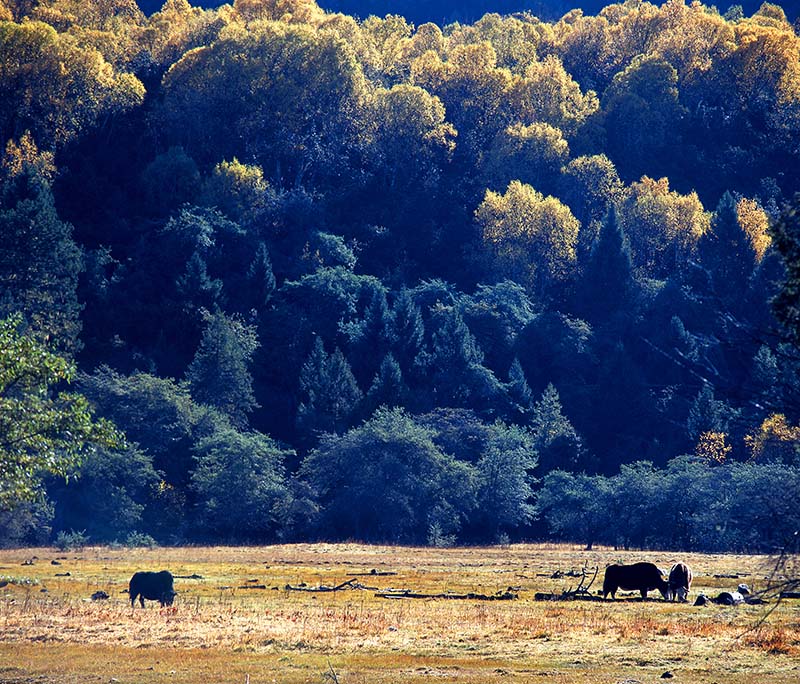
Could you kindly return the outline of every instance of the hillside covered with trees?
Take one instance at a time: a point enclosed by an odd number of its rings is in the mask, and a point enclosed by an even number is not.
[[[675,0],[657,4],[635,0],[544,21],[531,13],[487,14],[474,22],[414,25],[399,15],[358,19],[323,9],[311,0],[240,0],[210,10],[173,0],[147,16],[133,0],[0,0],[0,334],[8,351],[0,359],[0,541],[27,544],[78,530],[91,540],[258,542],[282,539],[351,539],[444,545],[548,537],[617,545],[722,550],[775,550],[800,528],[800,321],[799,304],[800,38],[781,7],[766,2],[752,14]]]
[[[431,22],[441,26],[458,21],[465,23],[473,23],[488,13],[506,14],[528,13],[548,21],[556,21],[573,9],[580,9],[584,14],[597,15],[609,3],[604,0],[322,0],[318,5],[326,11],[339,12],[363,19],[372,15],[382,17],[388,14],[400,15],[416,24]],[[730,17],[749,16],[757,12],[761,7],[763,0],[721,0],[712,4],[722,14],[726,14]],[[148,16],[160,10],[163,3],[159,0],[137,0],[138,7]],[[791,3],[785,3],[782,8],[790,22],[798,18],[798,8]],[[193,5],[208,8],[216,8],[224,4],[224,0],[197,0]]]

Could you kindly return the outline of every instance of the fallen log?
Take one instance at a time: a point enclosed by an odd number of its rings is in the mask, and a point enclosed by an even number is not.
[[[781,599],[800,599],[800,592],[792,591],[783,591],[779,594]]]
[[[352,578],[335,586],[330,586],[322,585],[315,587],[310,587],[304,584],[295,586],[287,584],[284,588],[287,591],[314,592],[333,592],[345,589],[372,589],[360,584],[355,578]]]
[[[536,592],[534,595],[534,601],[569,601],[573,600],[584,601],[603,601],[602,597],[586,593],[565,592],[557,594],[553,593]]]
[[[354,577],[369,576],[394,576],[398,574],[396,571],[380,571],[376,569],[371,569],[369,572],[353,573]]]
[[[600,566],[596,566],[593,571],[588,568],[588,561],[580,571],[571,570],[567,573],[557,570],[551,577],[551,579],[557,579],[565,577],[580,577],[579,585],[574,589],[570,587],[559,594],[538,592],[534,596],[534,600],[541,601],[549,600],[552,601],[559,600],[563,601],[568,600],[584,600],[591,601],[600,600],[598,596],[594,596],[590,593],[590,589],[597,576]]]
[[[494,594],[482,594],[471,592],[463,594],[458,594],[450,592],[440,593],[435,594],[415,592],[410,590],[395,590],[391,591],[379,592],[374,593],[376,597],[391,599],[437,599],[460,600],[480,600],[484,601],[513,600],[518,598],[518,594],[508,591],[501,591]]]

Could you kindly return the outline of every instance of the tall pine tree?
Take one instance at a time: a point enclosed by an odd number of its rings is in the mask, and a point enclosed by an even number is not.
[[[749,280],[757,265],[756,253],[748,236],[739,223],[735,199],[727,191],[720,200],[712,219],[710,230],[703,235],[698,244],[698,251],[701,264],[710,274],[712,292],[710,293],[714,300],[729,308],[738,309],[748,285]]]
[[[361,318],[346,327],[349,340],[349,347],[348,354],[353,372],[362,385],[367,385],[377,372],[381,361],[389,351],[393,335],[393,325],[392,316],[387,303],[386,294],[383,289],[375,288]]]
[[[391,352],[384,357],[366,396],[365,413],[370,414],[380,406],[392,407],[403,406],[408,397],[408,388],[403,379],[401,369]]]
[[[497,397],[501,389],[500,384],[490,370],[483,366],[483,353],[465,323],[457,308],[438,305],[434,310],[438,326],[433,334],[432,349],[429,366],[435,405],[442,406],[487,409]]]
[[[601,227],[598,237],[588,258],[578,290],[576,306],[581,317],[598,327],[609,326],[618,313],[627,311],[632,301],[635,286],[629,245],[622,227],[618,222],[616,209],[612,203]]]
[[[72,356],[82,347],[79,338],[81,327],[79,316],[81,308],[77,298],[78,275],[82,269],[82,254],[72,237],[72,225],[59,220],[49,180],[54,170],[51,155],[39,152],[30,136],[25,135],[18,143],[9,141],[0,171],[0,317],[21,311],[32,333],[38,340],[50,342],[61,354]]]
[[[415,303],[411,293],[404,288],[398,295],[393,305],[393,354],[405,376],[409,378],[415,378],[426,363],[425,340],[425,327],[420,308]]]
[[[363,395],[348,363],[340,349],[336,348],[331,355],[326,354],[321,338],[317,337],[311,352],[301,370],[300,377],[301,402],[298,408],[296,422],[302,443],[307,446],[315,444],[322,433],[341,433],[350,426],[363,399]]]
[[[247,416],[258,406],[252,386],[252,378],[249,367],[253,355],[259,344],[254,327],[243,323],[239,318],[228,316],[220,310],[208,316],[199,347],[186,373],[186,377],[189,382],[193,398],[198,401],[218,408],[228,416],[235,425],[242,427],[247,426]]]
[[[569,420],[563,413],[559,394],[554,385],[548,384],[539,401],[535,404],[533,417],[529,426],[534,436],[533,442],[538,455],[541,472],[547,473],[552,470],[578,471],[584,467],[585,451],[582,440]]]
[[[786,207],[777,221],[772,224],[770,231],[775,247],[782,259],[785,269],[785,276],[782,280],[780,290],[773,301],[773,311],[782,328],[787,340],[796,347],[800,347],[800,193],[790,205]]]
[[[507,390],[511,404],[511,414],[515,422],[524,424],[530,420],[534,409],[533,394],[528,383],[519,359],[515,357],[509,371],[509,381],[507,385]]]
[[[247,305],[259,313],[263,311],[272,297],[276,288],[276,281],[265,242],[259,242],[255,255],[247,271],[245,285],[246,293],[244,298]]]

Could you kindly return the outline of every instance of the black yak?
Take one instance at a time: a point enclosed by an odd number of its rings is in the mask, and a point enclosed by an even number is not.
[[[610,593],[613,600],[617,590],[621,588],[627,590],[637,590],[641,592],[642,599],[646,598],[648,591],[658,589],[666,600],[669,594],[669,583],[663,577],[661,572],[655,564],[647,562],[641,562],[630,565],[614,564],[606,568],[603,584],[603,599]]]
[[[173,586],[173,577],[169,571],[164,570],[159,572],[136,572],[132,577],[129,584],[129,594],[132,607],[134,607],[137,596],[143,609],[145,599],[159,601],[162,607],[172,605],[176,593]]]

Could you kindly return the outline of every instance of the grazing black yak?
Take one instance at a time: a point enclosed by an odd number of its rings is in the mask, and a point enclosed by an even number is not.
[[[646,598],[648,591],[658,589],[666,601],[668,597],[669,585],[668,581],[664,580],[661,572],[655,564],[647,562],[642,562],[629,565],[617,564],[611,565],[606,568],[603,584],[603,599],[610,593],[614,600],[617,589],[636,590],[641,592],[642,599]]]
[[[132,577],[129,584],[129,594],[132,607],[134,607],[135,600],[138,596],[143,609],[145,599],[159,601],[162,607],[172,605],[176,593],[173,586],[173,577],[169,571],[164,570],[159,572],[136,572]]]

